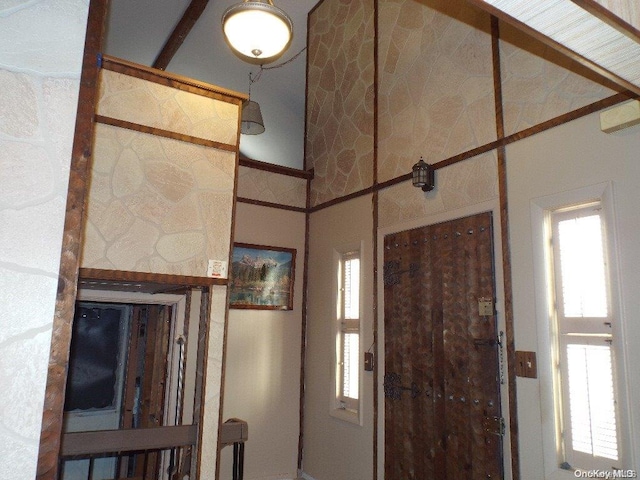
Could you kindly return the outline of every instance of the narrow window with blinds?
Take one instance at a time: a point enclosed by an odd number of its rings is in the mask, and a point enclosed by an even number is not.
[[[350,252],[340,255],[339,268],[338,313],[336,365],[336,392],[337,408],[357,413],[359,408],[360,334],[360,263],[359,252]]]
[[[562,447],[563,468],[613,469],[619,462],[620,440],[616,408],[616,392],[612,327],[615,320],[611,314],[605,238],[603,226],[602,210],[598,202],[559,210],[551,212],[551,276],[554,284],[556,328],[557,383],[560,387],[556,394],[561,427],[559,443]]]

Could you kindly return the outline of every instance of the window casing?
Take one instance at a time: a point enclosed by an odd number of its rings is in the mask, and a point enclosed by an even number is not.
[[[604,233],[602,209],[599,201],[577,206],[553,210],[549,214],[549,252],[552,316],[555,320],[554,336],[555,394],[561,468],[597,469],[610,470],[620,465],[621,439],[618,416],[615,367],[612,328],[614,321],[611,306],[606,240]]]
[[[346,419],[358,420],[360,407],[360,333],[361,295],[360,251],[350,251],[346,253],[339,254],[338,267],[337,311],[336,320],[335,385],[334,412],[342,412],[337,415]]]

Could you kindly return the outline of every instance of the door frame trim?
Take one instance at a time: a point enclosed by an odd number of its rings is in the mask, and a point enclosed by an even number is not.
[[[494,262],[497,321],[497,331],[506,331],[504,280],[503,264],[501,252],[503,247],[500,217],[501,210],[498,197],[488,201],[462,207],[379,228],[377,232],[377,242],[378,248],[376,253],[378,265],[384,265],[384,239],[386,235],[449,221],[485,212],[491,212],[493,217],[493,230]],[[378,269],[378,294],[377,317],[378,344],[376,346],[376,367],[378,371],[378,403],[381,407],[374,413],[374,426],[377,430],[377,444],[373,446],[377,451],[377,480],[384,480],[385,442],[384,394],[383,382],[385,365],[384,346],[384,286],[382,269]],[[505,383],[500,386],[501,412],[505,420],[505,433],[502,437],[503,441],[503,458],[504,480],[512,479],[512,464],[510,421],[512,413],[510,409],[509,394],[510,389],[509,376],[505,375]],[[508,363],[509,355],[507,351],[505,357],[505,364],[501,366],[504,372],[508,372]]]
[[[80,287],[78,290],[77,301],[85,301],[130,304],[163,305],[169,306],[173,308],[171,327],[169,334],[169,348],[167,356],[171,364],[167,373],[167,391],[172,392],[177,388],[177,357],[176,340],[187,321],[186,316],[186,294],[150,293],[121,290],[106,290],[88,289]],[[175,398],[171,397],[164,407],[166,421],[173,421],[170,413],[175,411]]]

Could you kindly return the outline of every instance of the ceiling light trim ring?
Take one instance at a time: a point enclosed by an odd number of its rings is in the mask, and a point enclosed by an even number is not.
[[[293,35],[293,23],[290,17],[281,9],[272,4],[272,0],[262,1],[254,1],[244,0],[243,2],[233,5],[226,10],[222,17],[222,25],[224,34],[227,41],[234,52],[254,63],[256,61],[266,62],[275,60],[286,50],[291,42]],[[252,12],[272,16],[275,20],[281,22],[283,26],[287,31],[287,39],[276,53],[271,53],[262,57],[263,51],[259,48],[254,48],[249,51],[243,51],[242,47],[235,45],[232,39],[234,33],[227,30],[229,22],[233,23],[232,19],[237,15]],[[235,36],[239,33],[235,31]]]

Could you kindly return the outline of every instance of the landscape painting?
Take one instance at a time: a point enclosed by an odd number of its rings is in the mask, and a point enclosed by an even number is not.
[[[291,310],[293,306],[293,292],[296,250],[292,249],[237,243],[234,245],[230,278],[230,308],[249,309]]]

